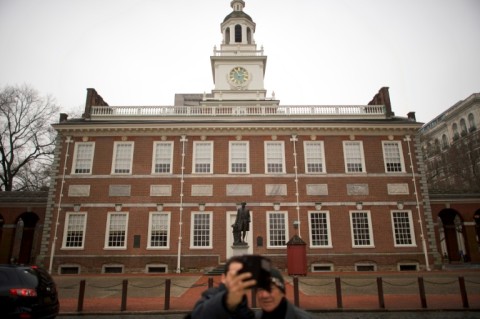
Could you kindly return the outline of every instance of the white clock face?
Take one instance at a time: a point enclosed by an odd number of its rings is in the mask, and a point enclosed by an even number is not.
[[[229,80],[235,85],[242,85],[246,83],[249,79],[249,74],[247,70],[245,68],[241,67],[235,67],[230,71],[229,76]]]

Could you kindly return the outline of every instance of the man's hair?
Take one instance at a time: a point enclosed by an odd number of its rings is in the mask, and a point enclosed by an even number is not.
[[[231,263],[233,262],[237,262],[242,263],[242,256],[234,256],[230,258],[226,262],[224,270],[224,274],[226,275],[229,269]]]

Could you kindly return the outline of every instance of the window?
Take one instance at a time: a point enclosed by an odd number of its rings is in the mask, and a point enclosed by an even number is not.
[[[383,141],[383,152],[385,167],[386,172],[404,172],[403,154],[400,141]]]
[[[344,144],[345,164],[345,168],[347,173],[352,173],[365,172],[365,168],[363,150],[363,143],[358,141],[344,141],[343,146]]]
[[[73,275],[80,274],[80,266],[76,265],[63,265],[59,267],[59,273],[63,275]]]
[[[366,271],[376,271],[377,268],[375,264],[369,263],[356,263],[355,266],[355,271],[361,272]]]
[[[95,143],[93,142],[79,142],[75,144],[74,157],[74,161],[72,169],[72,174],[91,174],[92,170],[92,166],[94,153],[94,149]]]
[[[167,173],[172,173],[173,149],[173,142],[154,142],[154,155],[152,169],[153,167],[153,173],[160,173],[158,174],[164,173],[169,174]]]
[[[372,230],[370,217],[370,213],[366,211],[352,211],[351,214],[351,221],[352,243],[353,247],[374,247],[373,242]]]
[[[268,246],[270,248],[285,248],[288,236],[287,231],[287,214],[284,212],[269,212],[267,216],[267,220]]]
[[[455,123],[452,124],[453,140],[457,140],[459,137],[458,129],[458,125]]]
[[[169,248],[169,240],[170,218],[170,214],[166,212],[151,212],[149,219],[148,248]]]
[[[320,141],[305,141],[304,144],[305,168],[305,173],[325,173],[324,143]]]
[[[312,264],[311,267],[311,271],[314,272],[330,272],[334,270],[334,265],[329,263],[321,263],[319,264]]]
[[[242,29],[241,25],[237,24],[236,26],[235,24],[235,43],[241,43],[242,41]]]
[[[213,142],[194,142],[194,154],[193,173],[213,173]]]
[[[201,213],[192,213],[192,217],[191,224],[192,225],[191,232],[191,248],[212,248],[212,224],[211,226],[212,217],[211,213]]]
[[[467,134],[467,128],[465,119],[462,118],[460,121],[460,123],[461,135],[464,136]]]
[[[229,165],[230,173],[249,173],[249,143],[245,141],[232,141],[229,145],[229,157],[230,163]]]
[[[284,147],[284,142],[265,142],[265,159],[266,173],[285,173],[285,168]]]
[[[128,214],[126,213],[108,213],[107,224],[106,237],[105,248],[126,248],[126,238],[127,232]]]
[[[395,246],[415,246],[415,239],[413,235],[413,226],[411,214],[411,211],[392,211],[392,220],[393,230],[394,236]]]
[[[331,247],[330,236],[330,229],[329,212],[321,212],[317,211],[315,212],[309,212],[310,239],[311,247]]]
[[[162,264],[150,264],[146,266],[146,273],[168,273],[168,265]]]
[[[86,213],[67,213],[66,216],[64,235],[63,242],[63,248],[72,248],[83,249],[84,247],[85,232],[86,222],[87,217]]]
[[[476,130],[476,128],[474,116],[471,112],[468,116],[469,130],[471,132]]]
[[[448,144],[448,140],[446,134],[443,134],[442,137],[442,147],[443,149],[447,149],[449,145]]]
[[[112,174],[130,174],[132,170],[132,165],[133,149],[134,145],[133,142],[115,142],[114,147],[114,153],[112,169]]]
[[[439,152],[441,148],[440,147],[440,143],[438,138],[437,137],[434,141],[434,150],[437,154]]]
[[[123,265],[119,265],[114,264],[110,265],[103,265],[102,268],[102,273],[109,274],[113,274],[124,273],[124,267]]]
[[[397,264],[397,270],[400,271],[418,271],[419,269],[419,264],[417,263],[401,263]]]

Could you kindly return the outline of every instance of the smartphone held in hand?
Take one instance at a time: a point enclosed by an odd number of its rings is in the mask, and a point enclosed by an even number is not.
[[[255,279],[257,283],[255,287],[271,291],[271,261],[267,258],[263,257],[259,255],[244,255],[240,257],[243,265],[239,273],[250,272],[252,275],[252,279]]]

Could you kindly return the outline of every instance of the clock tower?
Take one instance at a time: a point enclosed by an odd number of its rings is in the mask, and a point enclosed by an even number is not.
[[[231,0],[231,6],[233,11],[227,15],[221,24],[222,42],[219,50],[215,46],[213,55],[210,59],[211,61],[212,73],[215,87],[212,91],[213,98],[208,99],[204,98],[202,105],[223,105],[234,104],[238,105],[238,101],[242,101],[242,105],[256,105],[261,104],[274,105],[278,105],[278,101],[266,98],[266,91],[264,87],[264,80],[267,58],[264,54],[263,49],[258,50],[254,38],[255,29],[256,25],[251,17],[244,12],[245,2],[242,0]]]

